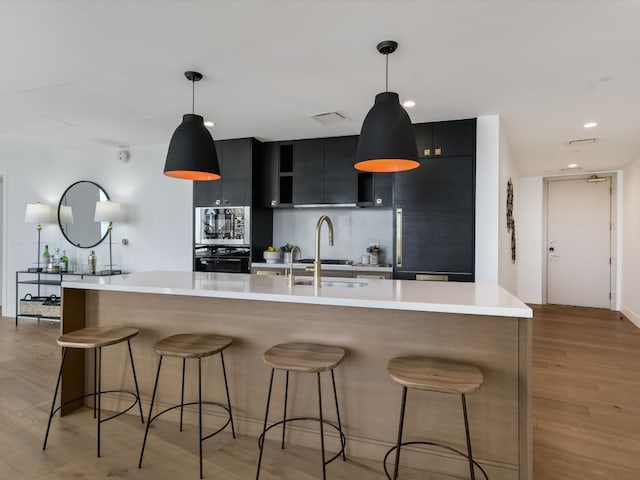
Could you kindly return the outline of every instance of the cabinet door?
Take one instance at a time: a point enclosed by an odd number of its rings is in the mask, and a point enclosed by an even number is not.
[[[437,122],[433,124],[433,142],[434,154],[437,156],[448,156],[471,155],[475,154],[476,144],[476,119],[470,119],[466,120],[460,120]]]
[[[413,127],[419,157],[421,158],[425,157],[429,157],[433,155],[433,149],[432,145],[433,141],[433,123],[422,123],[420,124],[414,124]]]
[[[324,203],[354,203],[357,201],[356,188],[357,172],[353,166],[356,149],[356,136],[340,137],[326,138],[324,144],[324,153],[325,157],[324,168]]]
[[[389,208],[392,206],[393,198],[393,185],[394,173],[373,173],[373,207],[385,207]]]
[[[314,204],[323,203],[324,191],[324,139],[313,139],[311,140],[302,140],[294,142],[293,175],[293,204]]]
[[[468,275],[468,280],[473,280],[474,265],[475,219],[475,165],[473,156],[461,156],[457,157],[434,157],[422,160],[421,167],[415,170],[395,173],[394,207],[403,209],[402,232],[395,226],[396,240],[401,234],[402,242],[402,266],[398,267],[395,263],[396,258],[394,254],[394,270],[400,272],[457,273]]]
[[[279,206],[279,195],[278,191],[279,177],[279,172],[278,145],[275,141],[263,144],[262,173],[262,178],[260,179],[262,186],[261,206],[265,208],[272,208]]]
[[[244,206],[251,205],[252,153],[252,146],[251,139],[246,138],[244,139],[224,140],[222,147],[222,155],[223,159],[222,174],[222,179],[223,205]]]
[[[194,207],[203,206],[211,206],[215,205],[216,198],[220,199],[222,195],[215,195],[214,191],[219,185],[220,180],[215,181],[193,181],[193,201]]]

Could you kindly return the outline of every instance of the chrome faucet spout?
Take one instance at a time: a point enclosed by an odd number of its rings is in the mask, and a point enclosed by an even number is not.
[[[334,246],[334,233],[332,221],[327,215],[322,215],[317,222],[315,230],[315,249],[314,272],[314,284],[315,288],[321,288],[321,267],[320,244],[320,235],[322,224],[326,222],[329,230],[329,245]]]

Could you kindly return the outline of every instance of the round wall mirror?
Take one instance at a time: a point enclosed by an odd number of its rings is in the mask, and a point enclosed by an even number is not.
[[[108,222],[98,222],[94,221],[96,202],[110,199],[102,187],[92,181],[78,181],[67,188],[61,198],[58,209],[58,222],[61,230],[66,239],[74,246],[82,248],[91,248],[102,242],[108,234]]]

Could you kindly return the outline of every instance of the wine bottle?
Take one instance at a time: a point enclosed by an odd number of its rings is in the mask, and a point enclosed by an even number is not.
[[[63,249],[62,256],[60,259],[60,272],[64,273],[68,272],[69,266],[69,260],[66,254],[66,253],[65,249],[64,251]]]
[[[46,244],[44,249],[43,256],[43,269],[44,271],[48,271],[50,267],[50,253],[47,245]]]

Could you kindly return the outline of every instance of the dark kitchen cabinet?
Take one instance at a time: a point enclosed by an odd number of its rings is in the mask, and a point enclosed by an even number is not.
[[[325,162],[324,147],[324,139],[312,139],[308,140],[301,140],[294,142],[293,173],[293,200],[294,204],[312,204],[323,203],[324,195]]]
[[[357,172],[357,206],[362,207],[391,207],[393,199],[393,173],[385,173]]]
[[[356,148],[356,136],[346,136],[344,137],[333,137],[317,139],[301,140],[294,142],[293,199],[293,204],[337,204],[356,203],[356,172],[353,167]]]
[[[194,182],[193,192],[194,196],[194,206],[247,206],[252,204],[253,183],[252,178],[254,171],[254,159],[260,156],[256,154],[259,147],[258,142],[251,138],[216,141],[216,146],[222,178],[216,181]]]
[[[357,144],[357,140],[355,136],[346,136],[344,137],[336,137],[326,138],[324,142],[324,156],[325,160],[324,171],[324,199],[323,203],[335,204],[356,203],[357,199],[356,185],[357,173],[353,166],[354,162]]]
[[[449,280],[474,281],[475,249],[475,164],[473,156],[460,156],[423,159],[421,167],[413,171],[396,173],[394,207],[395,216],[394,223],[395,242],[394,261],[394,278],[415,279],[418,274],[447,275]]]
[[[265,208],[291,207],[293,203],[293,149],[294,147],[292,142],[269,142],[263,144],[263,176],[261,180],[262,188],[261,206]]]
[[[476,146],[476,119],[466,119],[438,122],[417,124],[413,124],[419,156],[423,158],[468,155],[474,155]]]
[[[428,137],[432,150],[438,140],[441,150],[439,155],[432,151],[430,155],[421,157],[421,165],[418,169],[394,174],[394,278],[406,279],[439,278],[443,276],[452,281],[473,281],[475,273],[475,119],[468,120],[415,125],[418,146],[426,146]],[[450,152],[465,152],[458,155]]]

